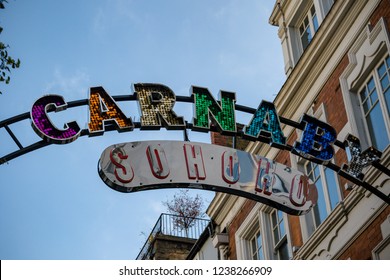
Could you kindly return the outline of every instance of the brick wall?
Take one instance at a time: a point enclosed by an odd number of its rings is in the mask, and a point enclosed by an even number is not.
[[[338,134],[348,121],[342,94],[339,78],[349,63],[347,55],[345,55],[320,92],[314,102],[314,112],[316,112],[321,105],[324,104],[326,113],[327,121],[334,128]]]
[[[236,244],[235,239],[235,234],[237,230],[244,221],[253,208],[255,206],[256,202],[252,200],[246,200],[246,201],[243,206],[234,218],[228,228],[229,240],[229,247],[230,249],[228,258],[232,260],[237,260]]]
[[[390,206],[387,206],[387,208],[368,226],[344,252],[339,259],[349,259],[364,260],[372,258],[372,251],[382,239],[381,231],[380,226],[390,213]],[[370,19],[370,24],[374,27],[383,16],[387,24],[388,29],[390,29],[390,0],[382,0],[372,15]],[[346,154],[343,154],[338,155],[340,158]],[[346,162],[346,156],[345,159],[339,161]],[[346,190],[343,194],[347,195]],[[342,182],[346,182],[346,180],[342,180]],[[341,163],[337,162],[338,166]]]
[[[233,147],[233,137],[231,136],[222,135],[218,132],[211,132],[211,143],[217,145],[228,147]],[[245,149],[248,145],[250,141],[246,140],[239,136],[237,136],[236,139],[236,149],[241,150],[245,150]],[[243,130],[244,125],[240,124],[237,124],[237,131],[240,132]]]
[[[288,215],[288,223],[290,234],[291,242],[291,246],[302,246],[303,242],[299,217],[291,215]],[[291,167],[291,161],[290,152],[286,151],[280,151],[275,158],[275,161]],[[287,140],[287,144],[292,146],[297,139],[297,134],[294,130],[293,132]]]
[[[387,23],[387,24],[389,28],[390,18],[390,0],[382,0],[377,9],[375,10],[370,19],[370,24],[373,26],[377,25],[376,24],[380,19],[380,18],[384,17]]]
[[[343,260],[347,259],[358,260],[367,260],[372,259],[372,251],[383,238],[382,238],[380,226],[390,213],[390,206],[387,206],[387,208],[369,225],[366,230],[361,233],[356,239],[344,252],[339,258],[339,259]]]
[[[158,234],[155,240],[153,246],[153,250],[155,251],[154,260],[185,260],[192,248],[196,241],[196,239],[192,239],[180,237],[169,236],[161,234]]]
[[[335,129],[338,134],[348,121],[340,85],[339,78],[349,63],[347,53],[343,58],[321,90],[316,99],[314,105],[315,112],[323,103],[326,111],[327,121]],[[390,205],[372,223],[340,257],[340,259],[370,259],[372,250],[382,239],[380,225],[390,213]],[[256,202],[247,200],[240,211],[232,221],[229,227],[229,233],[230,259],[237,259],[235,240],[235,233],[253,208]],[[289,215],[288,217],[292,246],[301,246],[303,243],[300,227],[299,217]],[[370,23],[374,26],[381,17],[385,17],[387,23],[390,31],[390,0],[382,0],[370,19]],[[212,133],[212,143],[231,147],[231,138],[214,133]],[[290,155],[288,151],[280,151],[275,158],[276,161],[286,165],[291,166]],[[335,155],[334,159],[336,165],[340,166],[348,161],[344,149],[339,149]],[[343,196],[345,197],[350,193],[342,187],[349,181],[339,176],[339,182]],[[294,131],[286,142],[291,145],[297,140],[297,135]]]

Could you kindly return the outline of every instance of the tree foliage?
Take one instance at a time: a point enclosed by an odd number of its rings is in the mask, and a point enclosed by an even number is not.
[[[206,214],[202,211],[204,204],[203,199],[197,194],[194,198],[188,194],[189,190],[181,190],[176,194],[174,195],[173,199],[169,201],[163,202],[163,205],[167,207],[167,211],[171,214],[175,215],[173,221],[175,227],[188,233],[188,229],[193,226],[197,218],[202,218]]]
[[[9,46],[9,45],[4,43],[0,41],[0,82],[4,82],[8,85],[10,81],[10,77],[11,69],[19,68],[20,64],[20,59],[15,60],[15,59],[10,56],[8,52]],[[0,0],[0,9],[4,9],[5,8],[4,3],[8,2],[5,0]],[[0,34],[2,33],[3,29],[0,25]],[[0,94],[2,94],[1,90]]]

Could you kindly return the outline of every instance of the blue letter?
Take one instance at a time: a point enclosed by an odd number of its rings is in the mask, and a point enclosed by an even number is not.
[[[273,103],[269,102],[263,100],[260,104],[257,110],[253,116],[251,121],[249,125],[245,127],[245,135],[250,136],[256,138],[264,138],[259,140],[273,144],[278,144],[285,145],[285,138],[280,126],[279,118],[275,107]]]
[[[322,122],[315,118],[305,114],[304,115],[301,120],[301,126],[305,127],[301,138],[301,142],[295,142],[294,146],[293,151],[306,158],[315,158],[322,161],[327,161],[331,160],[334,155],[332,144],[336,139],[336,132],[334,128],[326,123]]]

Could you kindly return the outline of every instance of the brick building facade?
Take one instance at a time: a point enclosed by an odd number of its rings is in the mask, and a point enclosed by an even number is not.
[[[388,169],[390,165],[390,34],[390,0],[355,1],[351,0],[343,1],[339,0],[285,1],[276,1],[269,23],[279,27],[278,34],[281,41],[285,66],[286,80],[274,101],[279,115],[298,122],[303,114],[311,115],[335,128],[338,140],[342,142],[349,133],[359,137],[363,150],[372,145],[382,152],[380,163]],[[223,244],[218,243],[221,259],[390,259],[390,206],[385,202],[365,189],[348,181],[325,166],[311,162],[289,152],[279,150],[258,142],[251,142],[245,148],[246,152],[256,153],[306,173],[316,184],[319,191],[318,206],[305,216],[292,216],[265,205],[231,195],[218,193],[208,208],[208,214],[216,224],[216,232],[228,234],[228,241]],[[390,177],[372,166],[364,170],[364,180],[385,194],[390,194]],[[289,146],[301,138],[301,131],[285,125],[282,129]],[[335,147],[334,164],[341,166],[349,161],[343,149]],[[213,143],[225,145],[227,139],[214,133],[212,139]]]

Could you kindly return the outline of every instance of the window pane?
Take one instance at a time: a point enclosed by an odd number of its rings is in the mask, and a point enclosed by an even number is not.
[[[374,89],[375,89],[375,85],[373,77],[372,76],[367,85],[369,93],[370,92]]]
[[[386,75],[382,78],[381,82],[381,86],[383,91],[385,91],[389,85],[389,79],[387,75]]]
[[[264,260],[264,256],[262,248],[261,248],[258,253],[258,259],[260,260]]]
[[[274,239],[274,244],[276,245],[279,241],[280,240],[279,235],[279,231],[277,226],[276,229],[275,227],[273,231]]]
[[[305,17],[304,22],[304,26],[307,27],[309,26],[309,22],[308,17]]]
[[[314,169],[315,178],[318,179],[316,178],[320,177],[320,174],[319,165],[316,164],[315,168]]]
[[[314,15],[312,19],[313,23],[313,27],[315,32],[317,32],[319,26],[318,23],[317,15]]]
[[[374,89],[371,94],[370,99],[371,97],[371,103],[374,104],[376,104],[374,103],[378,100],[377,91]]]
[[[262,239],[260,234],[258,234],[257,239],[257,244],[258,248],[262,248]]]
[[[279,210],[277,211],[278,215],[279,224],[280,232],[280,237],[282,237],[286,234],[285,229],[283,217],[283,212]]]
[[[279,240],[278,222],[277,218],[276,211],[273,211],[271,214],[272,228],[273,232],[274,244],[277,244]]]
[[[389,77],[390,57],[387,57],[385,62],[381,64],[378,68],[378,75],[380,76],[381,80],[381,88],[383,92],[383,94],[385,98],[385,104],[387,108],[387,112],[389,115],[390,116],[390,93],[389,83],[390,85]]]
[[[318,196],[317,204],[314,208],[315,222],[316,226],[318,226],[324,221],[327,216],[326,204],[324,196],[323,187],[320,179],[315,184],[317,188]]]
[[[365,116],[366,115],[370,109],[371,108],[371,104],[370,99],[367,99],[366,102],[363,103],[363,108]]]
[[[316,14],[315,10],[315,6],[313,5],[311,8],[311,13],[312,15]]]
[[[366,88],[364,86],[364,88],[360,93],[361,104],[362,103],[363,103],[367,97],[368,96]]]
[[[388,111],[388,115],[390,118],[390,88],[388,88],[384,94],[384,95],[386,102],[386,106]]]
[[[324,14],[326,15],[329,11],[333,4],[333,0],[324,0],[323,2]]]
[[[304,33],[305,29],[304,25],[302,24],[299,29],[300,35],[302,35]]]
[[[312,38],[311,35],[309,27],[307,27],[304,32],[301,36],[301,39],[303,50],[305,50],[309,44]]]
[[[334,171],[328,168],[325,168],[325,172],[326,182],[328,190],[331,207],[332,211],[339,202],[338,187],[338,186],[335,175],[336,175]]]
[[[277,212],[278,216],[278,220],[281,221],[283,220],[283,215],[282,211],[278,210]]]
[[[373,146],[382,151],[386,148],[389,142],[389,140],[386,131],[387,131],[385,125],[381,109],[379,103],[377,103],[371,111],[367,117],[367,123],[371,138]]]
[[[378,71],[377,69],[380,78],[384,76],[382,75],[384,75],[386,71],[386,67],[384,63],[383,63],[378,67]]]
[[[273,211],[271,215],[272,221],[272,228],[276,227],[277,226],[277,222],[276,211],[274,211],[274,213]]]
[[[311,162],[309,162],[305,165],[306,169],[306,174],[309,175],[310,174],[312,170],[312,166]]]
[[[257,256],[259,260],[263,260],[264,259],[263,250],[262,241],[262,237],[260,233],[258,233],[257,238]]]
[[[255,256],[256,254],[256,240],[254,237],[251,241],[251,248],[252,256]]]
[[[279,251],[279,258],[282,260],[288,260],[290,258],[288,250],[288,245],[287,241],[285,242],[280,246]]]

